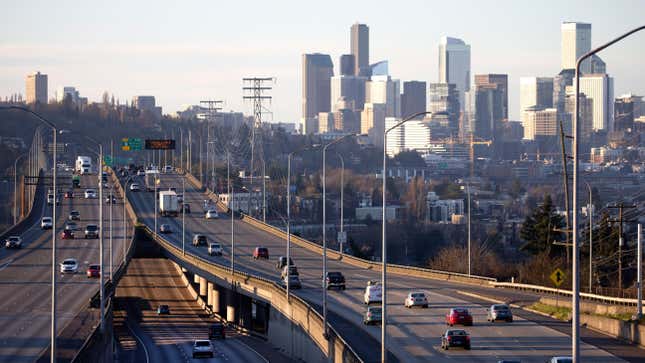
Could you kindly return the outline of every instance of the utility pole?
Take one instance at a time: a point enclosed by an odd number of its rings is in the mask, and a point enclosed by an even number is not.
[[[564,134],[563,123],[564,122],[560,121],[560,128],[561,144],[563,171],[563,180],[565,196],[566,225],[565,237],[566,261],[568,267],[570,260],[570,236],[571,230],[570,226],[569,189],[569,180],[567,166],[567,160],[571,157],[566,154],[566,150],[565,139],[572,139],[572,136]]]
[[[614,206],[610,206],[607,208],[615,209],[619,209],[619,215],[618,220],[612,220],[610,221],[619,224],[618,264],[618,289],[622,292],[623,281],[622,278],[622,250],[624,245],[623,226],[624,222],[634,222],[634,220],[624,220],[624,209],[636,208],[636,205],[626,205],[622,202]]]
[[[643,275],[642,270],[643,262],[642,249],[643,251],[642,230],[642,225],[638,223],[637,236],[637,290],[637,318],[641,319],[642,315],[642,305]]]
[[[262,161],[264,158],[261,136],[261,132],[256,136],[256,129],[262,131],[262,114],[265,110],[269,112],[264,106],[265,102],[271,103],[272,97],[265,94],[273,88],[264,84],[275,81],[274,77],[249,77],[243,79],[243,100],[250,100],[253,104],[254,122],[251,128],[251,138],[250,142],[251,148],[251,158],[249,170],[250,174],[249,194],[248,205],[248,213],[252,216],[251,205],[251,200],[253,196],[253,185],[254,163],[256,144],[259,148],[258,152]]]

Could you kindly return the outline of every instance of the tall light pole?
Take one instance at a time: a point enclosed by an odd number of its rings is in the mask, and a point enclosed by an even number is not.
[[[227,151],[227,174],[228,196],[228,204],[231,215],[230,226],[231,232],[230,236],[231,246],[231,275],[234,275],[235,271],[234,256],[235,241],[234,236],[234,212],[235,214],[234,207],[234,187],[231,183],[230,178],[230,151]]]
[[[323,166],[322,181],[323,193],[322,200],[323,218],[322,222],[323,248],[323,271],[322,278],[323,300],[323,326],[325,339],[328,337],[327,326],[327,288],[326,284],[327,262],[326,226],[326,152],[328,148],[355,134],[347,134],[323,146],[322,155],[322,162]]]
[[[109,217],[110,225],[109,238],[110,260],[110,280],[113,281],[113,271],[114,267],[113,262],[113,206],[114,202],[113,191],[113,185],[110,185],[110,197],[109,195],[110,200]]]
[[[388,129],[384,130],[383,141],[383,153],[382,188],[382,272],[381,276],[382,292],[382,313],[381,336],[381,362],[387,362],[387,336],[386,332],[387,324],[387,300],[386,279],[387,257],[386,221],[386,200],[387,160],[387,134],[394,129],[413,119],[423,115],[432,114],[432,112],[427,111],[416,113],[401,121]]]
[[[128,176],[124,184],[123,193],[123,241],[122,245],[123,253],[123,262],[125,267],[126,259],[126,246],[127,242],[126,240],[127,230],[126,207],[127,194],[128,184],[131,180],[133,176]]]
[[[19,160],[20,159],[29,154],[27,153],[23,153],[25,154],[20,155],[15,159],[14,166],[14,224],[18,223],[17,222],[18,207],[17,200],[18,189],[17,188],[17,164]]]
[[[185,255],[185,206],[183,200],[182,201],[182,206],[181,204],[182,214],[182,255],[186,256]],[[185,187],[185,171],[182,177],[182,194],[183,198],[186,198]]]
[[[52,249],[51,272],[51,277],[52,281],[51,288],[51,307],[50,350],[50,362],[55,363],[56,357],[56,333],[57,329],[56,322],[56,275],[57,271],[56,266],[56,206],[55,199],[57,195],[57,137],[58,129],[54,124],[37,113],[25,107],[19,106],[0,106],[0,110],[17,110],[29,113],[36,117],[43,123],[50,127],[53,131],[53,171],[52,186],[54,197],[54,202],[52,208]]]
[[[105,333],[104,309],[105,311],[104,290],[104,275],[105,271],[104,266],[104,240],[103,236],[104,232],[103,225],[103,188],[104,188],[102,180],[103,162],[103,148],[101,143],[86,135],[85,138],[96,144],[99,149],[98,177],[99,197],[99,254],[100,272],[99,276],[100,298],[100,329],[101,333]]]
[[[579,251],[577,215],[578,215],[577,200],[577,195],[579,182],[578,178],[579,160],[578,156],[579,150],[579,105],[580,83],[580,68],[581,64],[584,60],[627,37],[635,33],[645,29],[645,25],[634,29],[590,51],[583,55],[576,61],[575,76],[575,90],[576,94],[575,111],[573,127],[573,137],[574,141],[573,154],[573,225],[573,251],[572,282],[572,357],[574,363],[580,362],[580,338],[579,333],[580,327],[579,304],[580,292],[579,269]]]
[[[289,266],[290,258],[290,246],[291,242],[290,223],[290,200],[291,178],[291,159],[295,152],[292,152],[288,154],[287,162],[288,160],[287,181],[287,221],[286,225],[287,231],[287,243],[286,250],[287,266]],[[288,277],[286,280],[286,293],[287,303],[291,302],[290,301],[290,280]]]
[[[471,199],[469,183],[467,183],[467,196],[468,196],[467,200],[468,214],[467,227],[468,249],[468,274],[470,277],[471,273]]]
[[[344,232],[344,168],[345,170],[344,164],[344,160],[342,156],[337,153],[337,157],[338,156],[341,163],[340,191],[340,233],[341,237],[339,240],[339,249],[340,257],[342,260],[343,252],[343,243],[345,242],[346,236]]]
[[[592,293],[593,269],[593,211],[594,209],[593,204],[592,193],[592,189],[586,180],[585,183],[588,189],[589,195],[589,206],[588,210],[589,224],[589,288],[588,292]]]

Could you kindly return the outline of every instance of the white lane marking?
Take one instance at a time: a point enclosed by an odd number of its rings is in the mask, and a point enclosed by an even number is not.
[[[129,325],[129,324],[126,323],[126,325],[135,337],[141,344],[144,349],[144,351],[146,358],[146,362],[148,363],[150,362],[149,357],[148,351],[146,346],[143,342],[143,341],[134,331]]]
[[[243,345],[247,348],[253,352],[264,361],[264,362],[269,363],[269,360],[265,358],[265,357],[261,355],[255,350],[251,347],[242,341],[237,339],[233,341],[235,341]]]
[[[15,260],[11,259],[5,263],[1,265],[0,266],[0,271],[1,271],[10,265],[10,264]]]

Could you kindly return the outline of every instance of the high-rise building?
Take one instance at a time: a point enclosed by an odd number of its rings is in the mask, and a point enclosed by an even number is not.
[[[569,22],[563,22],[561,25],[561,69],[575,69],[576,62],[578,58],[591,50],[591,24],[587,23]],[[581,73],[591,73],[591,65],[589,59],[581,64]]]
[[[302,107],[303,131],[306,134],[317,133],[319,128],[317,119],[319,112],[329,112],[331,105],[330,97],[331,95],[331,78],[333,75],[333,64],[329,55],[325,54],[316,53],[314,54],[303,54],[302,59]]]
[[[605,74],[588,74],[580,77],[580,92],[584,93],[593,103],[593,130],[596,131],[602,130],[608,132],[614,131],[614,89],[613,78]]]
[[[557,121],[557,109],[553,108],[547,108],[536,106],[532,106],[525,109],[523,112],[526,122],[524,125],[524,140],[535,140],[541,137],[553,137],[558,136],[559,128]]]
[[[350,41],[351,45],[351,54],[355,57],[354,75],[369,77],[369,27],[364,24],[355,23],[351,27],[351,37]]]
[[[404,124],[388,133],[387,146],[386,152],[388,156],[392,157],[404,150],[404,130],[405,124]],[[388,129],[393,127],[401,121],[401,118],[389,117],[385,117],[385,128]]]
[[[365,103],[364,108],[361,114],[361,134],[367,134],[370,142],[375,145],[379,146],[383,146],[383,136],[385,129],[386,105],[382,103]]]
[[[634,130],[634,120],[640,117],[643,111],[645,111],[643,103],[643,96],[637,96],[630,94],[619,96],[615,101],[614,108],[614,119],[615,131]]]
[[[48,98],[48,75],[37,72],[27,75],[26,80],[26,100],[27,104],[39,103],[43,104],[47,104]]]
[[[520,114],[522,123],[526,131],[527,126],[525,123],[524,114],[524,110],[534,106],[541,108],[549,108],[553,107],[553,93],[554,89],[553,82],[553,78],[547,77],[520,77]]]
[[[422,120],[412,120],[407,122],[403,125],[404,131],[404,149],[407,150],[419,150],[417,151],[427,150],[432,142],[432,129],[429,120],[424,119]],[[389,141],[389,134],[388,136],[388,143]]]
[[[480,74],[475,76],[475,86],[493,87],[494,86],[500,91],[502,99],[503,111],[503,119],[508,120],[508,74]]]
[[[352,110],[362,110],[365,102],[365,95],[367,78],[365,77],[350,75],[341,75],[331,77],[331,110],[334,112],[343,108],[348,108]],[[342,101],[343,106],[339,105]]]
[[[64,86],[66,87],[59,87],[56,92],[56,101],[60,103],[64,101],[66,97],[69,97],[72,103],[77,104],[80,102],[79,92],[74,87],[68,86]]]
[[[348,76],[350,75],[354,75],[355,59],[354,55],[352,54],[343,54],[342,56],[341,54],[339,61],[340,75],[344,75]]]
[[[457,91],[458,89],[461,110],[463,110],[464,100],[464,92],[470,91],[470,73],[471,65],[470,46],[460,39],[448,37],[442,37],[439,46],[439,83],[450,83],[455,84]]]
[[[580,93],[578,101],[579,103],[579,124],[581,139],[583,143],[588,143],[593,133],[593,100],[586,97],[585,93]],[[567,87],[564,112],[564,117],[558,121],[562,121],[567,134],[568,132],[569,135],[572,129],[573,116],[575,113],[575,104],[576,96],[573,86]]]
[[[365,102],[375,104],[384,104],[386,108],[386,117],[400,117],[401,113],[401,104],[400,81],[396,79],[392,80],[390,76],[373,76],[370,80],[366,82]]]
[[[475,86],[475,109],[473,113],[474,117],[471,121],[471,129],[475,137],[485,140],[496,140],[497,136],[501,133],[503,117],[503,91],[494,84]]]
[[[370,64],[369,69],[369,76],[385,76],[389,75],[389,62],[386,60],[382,61],[380,61],[373,64]]]
[[[552,106],[558,109],[558,113],[562,115],[563,112],[565,112],[565,100],[567,95],[566,91],[567,87],[572,86],[575,75],[575,69],[563,69],[559,74],[554,77],[553,82],[553,102]]]
[[[422,112],[426,112],[426,82],[418,81],[408,81],[403,83],[403,92],[401,96],[401,117],[406,118],[416,113]]]
[[[429,101],[427,110],[434,113],[447,112],[451,127],[455,130],[459,130],[460,108],[459,93],[454,84],[440,83],[430,83],[428,86],[428,95]]]
[[[320,112],[318,115],[318,124],[319,128],[317,132],[322,134],[323,133],[331,132],[335,131],[334,118],[334,114],[331,112]]]
[[[347,108],[342,108],[333,113],[334,119],[334,128],[339,131],[346,133],[356,134],[360,133],[361,126],[360,121],[360,112],[355,111]]]

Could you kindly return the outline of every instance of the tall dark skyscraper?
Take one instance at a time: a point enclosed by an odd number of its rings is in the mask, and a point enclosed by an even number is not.
[[[508,121],[508,75],[504,74],[480,74],[475,76],[475,87],[479,86],[490,87],[494,86],[500,91],[503,107],[503,119]]]
[[[354,73],[355,62],[355,58],[353,54],[344,54],[340,56],[339,64],[340,70],[340,75],[352,76],[356,73]]]
[[[354,74],[358,76],[364,76],[369,77],[369,27],[364,24],[355,23],[351,27],[351,37],[350,41],[351,47],[351,53],[355,59]]]
[[[426,111],[426,82],[418,81],[409,81],[403,83],[403,93],[401,96],[401,117],[405,118],[413,114]]]
[[[303,129],[304,133],[313,133],[318,131],[317,118],[319,112],[330,112],[331,82],[331,78],[333,75],[333,64],[330,56],[326,54],[314,53],[316,54],[303,54],[302,59],[302,113]]]
[[[502,91],[495,85],[489,85],[487,86],[476,86],[475,91],[475,105],[474,120],[471,121],[471,129],[476,137],[486,140],[496,140],[500,134],[502,128],[501,123],[503,119],[503,108]]]

